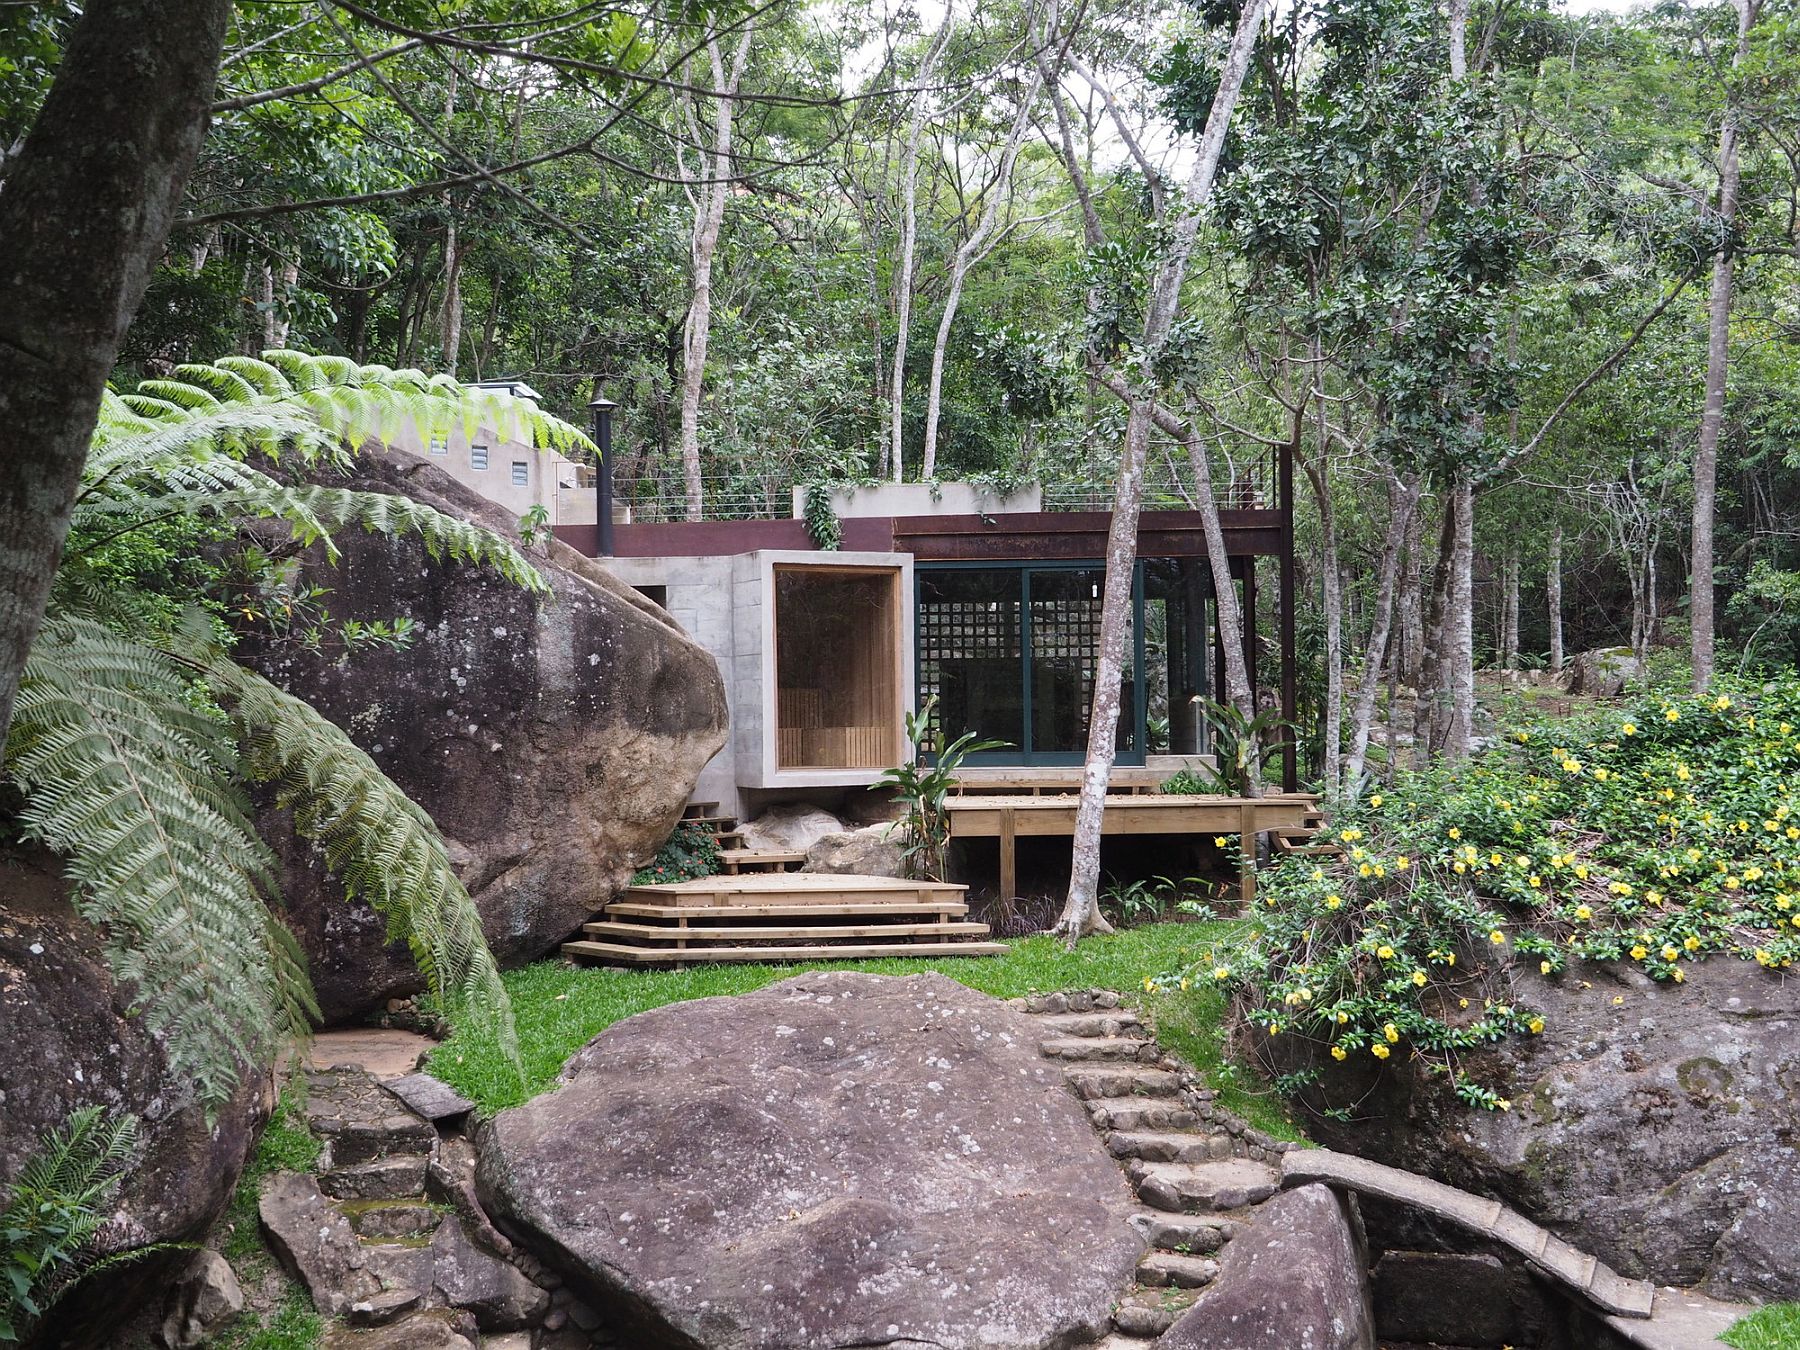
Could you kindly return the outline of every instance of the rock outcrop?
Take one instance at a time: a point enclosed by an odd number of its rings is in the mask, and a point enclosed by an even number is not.
[[[58,861],[42,853],[0,856],[0,1074],[0,1193],[4,1193],[44,1137],[77,1109],[96,1106],[138,1119],[138,1148],[108,1204],[109,1217],[95,1238],[100,1257],[200,1239],[224,1211],[270,1104],[267,1070],[250,1070],[239,1093],[210,1120],[187,1079],[170,1074],[163,1046],[129,1010],[133,999],[115,984],[101,950],[100,934],[70,908]],[[73,1346],[104,1344],[119,1321],[150,1300],[159,1299],[193,1254],[170,1249],[100,1270],[54,1310],[43,1332],[43,1343]]]
[[[1578,965],[1556,979],[1519,969],[1513,999],[1544,1014],[1544,1033],[1460,1053],[1462,1070],[1511,1101],[1510,1112],[1483,1112],[1460,1105],[1441,1078],[1412,1069],[1396,1056],[1387,1068],[1323,1062],[1324,1078],[1307,1092],[1317,1106],[1357,1103],[1352,1121],[1315,1116],[1311,1129],[1322,1143],[1502,1200],[1622,1273],[1742,1301],[1800,1297],[1800,1209],[1786,1200],[1800,1189],[1800,983],[1742,961],[1719,956],[1687,966],[1685,984],[1655,983],[1631,965]],[[1284,1036],[1261,1047],[1282,1070],[1310,1065],[1297,1038]]]
[[[1597,649],[1577,654],[1570,659],[1563,677],[1568,692],[1595,697],[1613,698],[1622,695],[1629,681],[1643,681],[1646,671],[1629,646]]]
[[[1180,1320],[1156,1341],[1156,1350],[1375,1350],[1374,1322],[1366,1276],[1366,1258],[1356,1222],[1345,1201],[1327,1187],[1312,1184],[1282,1194],[1262,1206],[1251,1224],[1229,1242],[1217,1276]]]
[[[411,620],[416,637],[403,651],[363,648],[351,656],[247,638],[238,655],[343,727],[441,828],[499,961],[512,965],[541,956],[599,910],[666,839],[703,765],[724,742],[727,709],[716,663],[657,610],[593,562],[557,542],[535,560],[555,594],[538,598],[485,569],[434,558],[415,540],[345,531],[337,566],[313,557],[313,576],[329,589],[334,620]],[[272,818],[266,832],[284,856],[283,888],[327,1021],[342,1020],[422,986],[405,949],[388,944],[385,925],[366,904],[348,905],[306,846]],[[401,452],[368,452],[342,487],[403,495],[516,538],[516,520],[424,460]]]
[[[631,1329],[633,1346],[766,1350],[806,1345],[913,1346],[932,1344],[1035,1350],[1098,1338],[1142,1248],[1124,1178],[1091,1129],[1057,1064],[1039,1055],[1043,1032],[1025,1014],[933,974],[904,978],[832,973],[803,975],[738,998],[716,998],[658,1008],[616,1024],[567,1062],[561,1089],[497,1116],[483,1132],[479,1178],[483,1203],[515,1241],[559,1267],[592,1305]]]

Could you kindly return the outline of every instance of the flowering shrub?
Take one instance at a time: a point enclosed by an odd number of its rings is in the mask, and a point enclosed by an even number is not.
[[[704,878],[718,874],[723,868],[718,839],[710,826],[700,821],[682,820],[649,863],[632,877],[633,886],[676,882]]]
[[[1719,953],[1784,971],[1800,954],[1800,678],[1765,685],[1725,685],[1705,699],[1654,693],[1605,712],[1524,727],[1472,763],[1431,767],[1337,811],[1332,831],[1346,853],[1328,866],[1293,858],[1263,875],[1257,928],[1245,948],[1163,977],[1163,984],[1206,978],[1242,997],[1251,1020],[1273,1034],[1307,1035],[1329,1045],[1333,1059],[1410,1053],[1451,1076],[1458,1096],[1473,1105],[1505,1110],[1511,1103],[1471,1081],[1457,1068],[1457,1052],[1504,1036],[1542,1032],[1543,1018],[1509,998],[1508,966],[1524,960],[1554,979],[1581,961],[1630,960],[1657,981],[1683,982],[1687,963]]]

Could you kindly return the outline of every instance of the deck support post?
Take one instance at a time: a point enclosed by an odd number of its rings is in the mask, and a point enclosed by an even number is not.
[[[1000,899],[1004,902],[1015,898],[1017,894],[1016,865],[1016,812],[1011,808],[1003,808],[1000,813],[999,834],[999,869]]]
[[[1246,800],[1240,806],[1239,832],[1240,838],[1240,893],[1242,904],[1247,908],[1254,905],[1256,897],[1256,865],[1258,846],[1257,819],[1257,806],[1254,800]]]

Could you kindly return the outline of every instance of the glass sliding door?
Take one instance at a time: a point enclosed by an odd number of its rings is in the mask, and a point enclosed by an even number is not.
[[[1006,566],[921,566],[918,570],[918,678],[921,703],[934,692],[939,697],[935,744],[946,744],[964,731],[1008,742],[1012,749],[980,755],[985,762],[1046,765],[1080,763],[1085,756],[1100,638],[1104,571],[1094,564],[1026,565]],[[1121,690],[1118,760],[1122,764],[1143,763],[1142,576],[1134,584],[1132,623]]]

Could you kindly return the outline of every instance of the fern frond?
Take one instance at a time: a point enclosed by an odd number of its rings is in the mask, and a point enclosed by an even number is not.
[[[266,1062],[285,1038],[307,1033],[306,1013],[317,1013],[291,943],[274,935],[264,897],[274,875],[274,858],[251,825],[247,805],[230,784],[238,766],[231,726],[192,703],[193,671],[160,650],[119,637],[96,623],[64,614],[48,620],[26,664],[7,745],[7,770],[23,794],[21,829],[65,858],[78,910],[104,932],[108,959],[119,979],[132,985],[149,1028],[164,1036],[172,1070],[193,1079],[203,1102],[217,1106],[234,1092],[243,1064]]]
[[[363,897],[387,920],[390,937],[404,939],[422,973],[454,1017],[489,1021],[516,1066],[518,1055],[511,1006],[483,934],[476,906],[455,874],[435,825],[342,730],[309,705],[248,670],[221,658],[212,667],[213,686],[232,712],[245,771],[253,780],[273,785],[278,805],[291,810],[296,832],[320,845],[327,866],[351,898]]]

